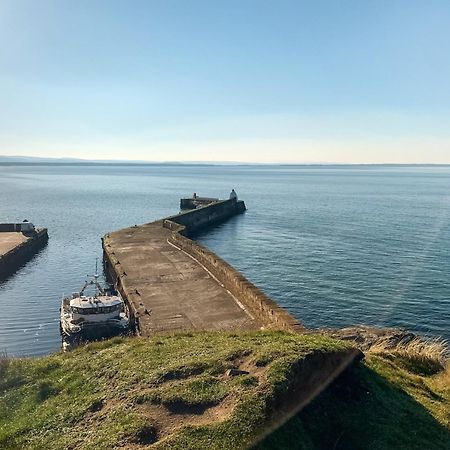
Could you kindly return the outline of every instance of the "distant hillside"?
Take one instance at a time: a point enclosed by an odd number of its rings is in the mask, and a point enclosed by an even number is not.
[[[65,164],[84,165],[95,164],[146,165],[144,164],[153,165],[231,165],[259,165],[256,163],[246,163],[219,161],[215,162],[203,161],[156,161],[134,160],[92,160],[72,158],[54,158],[44,157],[22,156],[4,156],[0,155],[0,165],[3,164]]]
[[[90,160],[74,158],[54,158],[44,157],[22,156],[0,156],[0,164],[70,164],[172,164],[170,163],[156,163],[149,161],[118,160]],[[176,162],[174,164],[182,164]]]
[[[61,163],[84,162],[90,162],[82,159],[70,158],[47,158],[43,157],[21,156],[4,156],[0,155],[0,163],[56,163],[60,162]]]

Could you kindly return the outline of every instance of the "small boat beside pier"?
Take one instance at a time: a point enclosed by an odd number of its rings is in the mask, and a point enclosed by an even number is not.
[[[119,293],[112,289],[104,289],[98,282],[98,274],[96,273],[91,279],[86,281],[80,292],[73,293],[72,295],[62,299],[60,311],[60,328],[62,339],[62,344],[63,350],[67,350],[76,346],[83,342],[108,338],[121,334],[126,334],[129,330],[129,321],[127,308]],[[85,291],[89,286],[93,286],[95,291],[94,295],[85,295]]]

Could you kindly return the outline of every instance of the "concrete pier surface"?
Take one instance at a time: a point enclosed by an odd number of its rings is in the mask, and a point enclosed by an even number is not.
[[[216,255],[187,237],[202,229],[245,211],[245,205],[242,201],[225,200],[152,223],[128,228],[107,234],[103,239],[105,269],[111,281],[115,284],[129,306],[131,319],[135,323],[138,333],[145,336],[160,332],[168,332],[184,330],[251,330],[265,328],[299,330],[303,328],[294,318],[277,305],[233,268]]]
[[[29,237],[28,237],[21,233],[17,232],[4,232],[0,234],[0,257],[2,257],[6,254],[12,251],[17,247],[28,241]]]
[[[111,233],[104,238],[104,247],[115,270],[119,275],[117,283],[120,290],[131,304],[134,314],[138,320],[140,335],[150,335],[156,332],[197,329],[209,330],[240,329],[258,329],[262,325],[239,305],[229,292],[225,289],[199,264],[188,255],[168,242],[172,232],[163,227],[162,221],[150,224],[126,229]]]
[[[26,262],[47,243],[48,239],[47,229],[41,228],[31,233],[13,232],[0,232],[0,280],[5,278],[13,273],[19,267]]]

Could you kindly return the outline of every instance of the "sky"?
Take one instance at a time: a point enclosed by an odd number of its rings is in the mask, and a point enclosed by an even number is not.
[[[238,1],[154,0],[0,0],[0,155],[160,161],[218,161],[278,163],[450,163],[450,0],[420,0],[307,0]]]

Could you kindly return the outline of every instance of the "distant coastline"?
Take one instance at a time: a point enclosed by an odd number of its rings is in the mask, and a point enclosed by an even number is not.
[[[55,158],[24,156],[4,156],[0,155],[0,166],[17,165],[25,166],[30,165],[47,165],[64,166],[68,165],[79,166],[101,166],[105,165],[136,166],[234,166],[282,167],[335,168],[358,167],[360,168],[381,167],[449,167],[450,163],[347,163],[325,162],[281,163],[273,162],[269,163],[249,162],[225,161],[154,161],[132,160],[91,160],[72,158]]]

